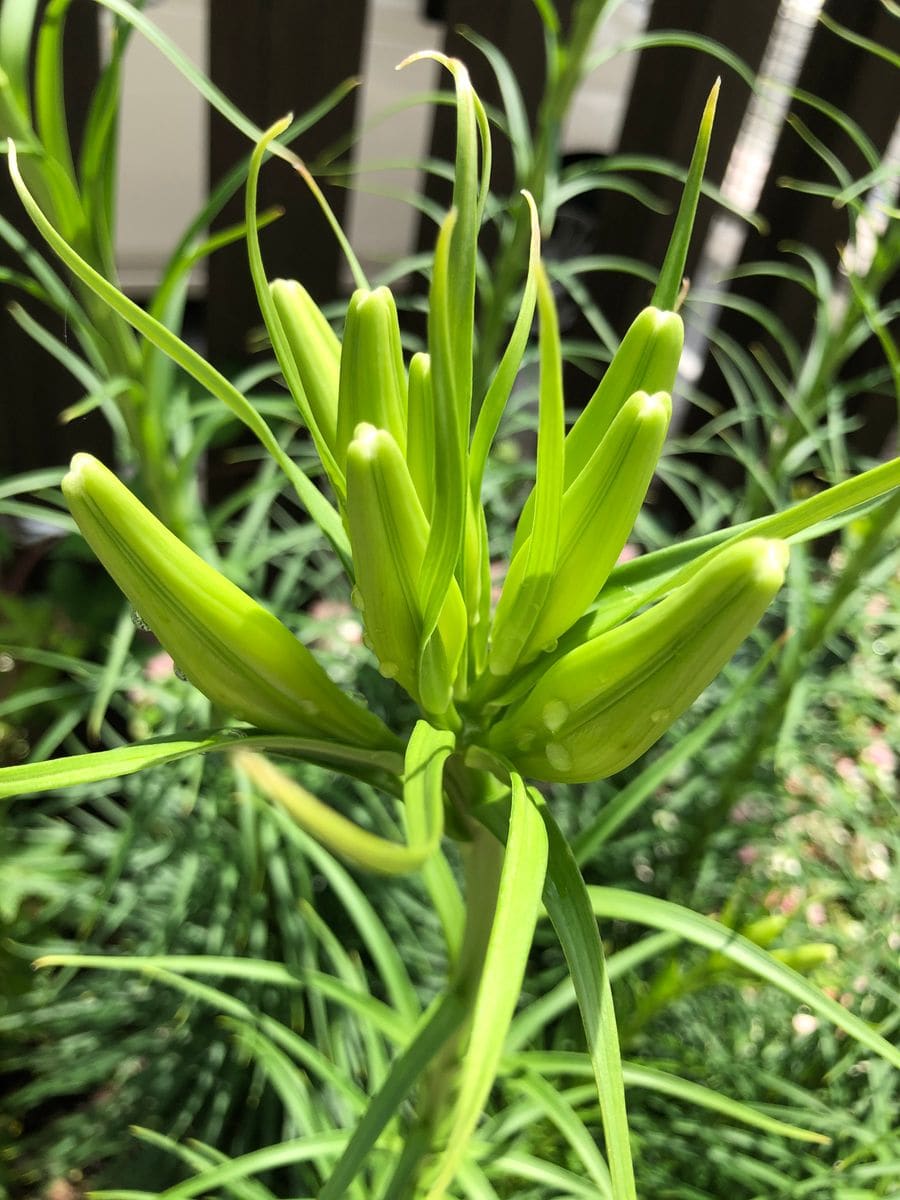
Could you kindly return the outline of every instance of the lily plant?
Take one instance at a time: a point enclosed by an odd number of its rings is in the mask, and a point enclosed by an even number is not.
[[[790,543],[839,524],[900,485],[900,460],[886,463],[778,513],[619,563],[664,445],[684,332],[677,308],[710,136],[718,84],[706,105],[674,230],[650,305],[634,319],[593,396],[566,430],[561,345],[552,290],[542,265],[537,205],[524,193],[531,229],[527,276],[514,328],[485,388],[474,394],[473,375],[478,238],[489,190],[491,150],[488,120],[462,63],[429,51],[454,76],[458,125],[453,203],[438,232],[430,288],[426,351],[405,359],[394,297],[386,287],[371,288],[339,229],[356,282],[340,340],[299,281],[267,279],[258,238],[257,180],[267,154],[303,167],[278,141],[289,121],[273,124],[254,148],[246,191],[249,262],[265,324],[287,386],[318,453],[327,483],[320,489],[292,460],[252,404],[204,359],[116,289],[60,235],[22,178],[12,143],[8,160],[16,188],[37,229],[86,288],[241,417],[273,456],[347,571],[377,667],[412,699],[420,713],[412,728],[394,728],[338,687],[286,625],[178,540],[100,461],[77,454],[62,487],[72,514],[97,557],[188,680],[234,721],[223,728],[0,770],[0,795],[11,796],[110,779],[194,754],[225,751],[258,792],[284,807],[307,832],[362,871],[420,874],[444,930],[450,972],[335,1159],[319,1196],[336,1200],[356,1181],[407,1097],[415,1097],[387,1194],[440,1200],[455,1186],[500,1065],[504,1039],[521,993],[536,923],[546,914],[555,928],[574,983],[602,1115],[612,1197],[636,1198],[615,1016],[597,917],[618,915],[611,898],[589,890],[540,784],[589,781],[616,774],[643,754],[700,695],[762,618],[785,579]],[[500,600],[492,607],[489,538],[481,490],[491,448],[529,341],[538,315],[539,415],[534,487],[520,516]],[[396,799],[406,836],[400,843],[364,830],[304,788],[273,756],[303,761],[357,776]],[[900,1065],[898,1051],[858,1018],[773,959],[768,975],[875,1052]],[[745,939],[706,920],[707,945],[742,945]],[[450,868],[446,842],[456,842],[463,879]]]

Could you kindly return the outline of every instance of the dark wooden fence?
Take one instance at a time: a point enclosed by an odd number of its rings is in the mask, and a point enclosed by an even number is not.
[[[241,0],[240,4],[210,2],[210,62],[213,79],[251,116],[262,123],[289,109],[303,111],[344,78],[359,71],[366,7],[364,0]],[[62,462],[75,448],[104,448],[106,435],[100,419],[79,423],[77,434],[56,424],[55,413],[79,396],[76,384],[20,331],[6,314],[0,314],[0,360],[3,372],[3,432],[0,441],[0,472]],[[700,56],[686,49],[652,49],[641,56],[621,140],[628,151],[661,154],[687,162],[699,111],[716,68]],[[862,126],[880,149],[886,146],[897,116],[896,76],[889,65],[819,29],[814,35],[800,85],[837,105]],[[493,78],[454,30],[465,23],[496,43],[511,61],[533,117],[543,87],[541,33],[532,0],[428,0],[432,15],[442,10],[446,47],[471,59],[476,80],[488,99],[496,99]],[[337,293],[338,252],[312,202],[285,172],[266,173],[262,201],[286,205],[289,217],[267,234],[267,263],[273,272],[302,277],[316,296],[325,299]],[[825,202],[776,187],[779,176],[821,177],[821,169],[799,137],[782,137],[760,206],[774,233],[749,237],[744,253],[748,261],[771,254],[773,239],[797,237],[832,259],[843,218]],[[740,4],[709,0],[657,0],[651,12],[651,28],[686,29],[716,38],[756,69],[761,60],[778,6],[777,0]],[[205,307],[205,338],[211,357],[228,370],[239,364],[249,331],[259,321],[239,246],[212,258]],[[597,212],[601,238],[616,251],[658,262],[668,231],[668,219],[652,217],[622,196],[606,192]],[[75,0],[69,20],[65,88],[76,132],[97,70],[97,5],[91,0]],[[828,0],[827,11],[863,36],[896,47],[898,23],[879,0]],[[727,71],[708,175],[720,180],[747,102],[747,87]],[[765,303],[788,322],[801,343],[812,316],[798,289],[765,285]],[[217,118],[210,121],[209,176],[214,180],[247,149],[239,135]],[[631,314],[647,300],[648,290],[642,283],[600,278],[596,297],[610,311]],[[353,103],[345,103],[310,133],[304,151],[310,157],[348,128],[354,117]],[[804,110],[804,119],[854,165],[859,165],[852,146],[836,138],[833,123]],[[0,212],[22,229],[28,227],[3,171],[0,181]],[[438,111],[433,130],[433,151],[446,157],[450,152],[451,126],[446,110]],[[500,184],[510,182],[510,163],[501,152],[497,166]],[[569,20],[572,0],[557,0],[563,22]],[[730,331],[741,334],[741,318],[726,313]],[[339,191],[331,197],[340,216],[344,197]],[[9,249],[0,245],[0,262],[10,262]],[[223,214],[224,223],[236,219],[238,207]],[[677,185],[659,187],[675,197]]]

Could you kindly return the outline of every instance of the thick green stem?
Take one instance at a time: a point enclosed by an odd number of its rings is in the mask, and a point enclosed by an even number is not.
[[[486,952],[494,918],[505,847],[483,826],[469,820],[465,813],[486,795],[493,783],[486,775],[463,768],[454,763],[448,773],[449,789],[461,820],[467,827],[471,840],[462,844],[465,880],[466,923],[459,960],[448,987],[464,1005],[467,1016],[435,1057],[423,1080],[417,1125],[410,1136],[416,1147],[415,1170],[407,1169],[404,1195],[412,1199],[424,1196],[429,1169],[446,1135],[446,1125],[456,1096],[458,1076],[469,1037],[474,1006],[482,976]]]

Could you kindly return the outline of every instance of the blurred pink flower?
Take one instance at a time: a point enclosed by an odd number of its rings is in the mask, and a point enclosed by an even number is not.
[[[758,848],[752,845],[743,845],[738,849],[737,854],[739,861],[745,866],[750,865],[758,859],[759,855]]]
[[[851,783],[855,783],[859,782],[861,778],[858,766],[854,760],[847,756],[842,756],[835,761],[835,769],[838,776],[847,782]]]
[[[803,779],[797,774],[791,773],[785,778],[784,783],[785,790],[790,794],[796,796],[805,794],[806,789],[806,785]]]
[[[877,738],[863,749],[860,756],[861,760],[888,773],[892,773],[896,767],[897,759],[895,753],[883,738]]]
[[[175,665],[171,656],[164,650],[150,657],[145,664],[143,671],[145,678],[152,682],[162,682],[174,675]]]
[[[872,618],[877,618],[883,615],[887,611],[889,606],[887,597],[884,594],[878,593],[871,597],[865,606],[865,615]]]
[[[351,606],[342,601],[330,599],[321,599],[314,602],[309,609],[309,614],[313,619],[321,621],[329,621],[354,614]]]
[[[807,922],[812,926],[817,927],[821,927],[827,923],[827,913],[823,904],[817,901],[814,901],[807,905],[805,912]]]

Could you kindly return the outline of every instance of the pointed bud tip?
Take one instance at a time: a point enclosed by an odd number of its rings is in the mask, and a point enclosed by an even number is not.
[[[355,426],[351,447],[369,457],[376,453],[381,434],[384,432],[368,422],[361,422]]]
[[[758,539],[760,547],[757,573],[760,578],[777,578],[780,584],[784,577],[790,559],[790,550],[787,542],[776,540]]]
[[[306,291],[297,280],[288,279],[279,277],[269,282],[269,287],[270,293],[274,296]]]
[[[666,391],[659,391],[652,394],[642,393],[636,393],[640,398],[635,414],[635,418],[655,423],[661,416],[667,422],[671,415],[671,397]]]
[[[71,459],[68,472],[63,478],[61,486],[64,494],[69,495],[81,491],[87,474],[100,465],[95,457],[85,452],[77,452]]]
[[[753,537],[738,543],[725,552],[733,556],[732,560],[745,577],[764,590],[774,595],[783,584],[790,555],[789,545],[782,540]]]

